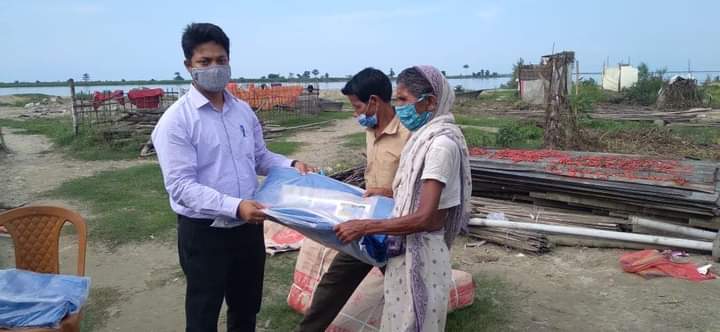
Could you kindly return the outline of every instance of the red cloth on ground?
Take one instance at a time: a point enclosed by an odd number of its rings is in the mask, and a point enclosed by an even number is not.
[[[622,255],[620,259],[620,263],[624,271],[630,273],[635,273],[644,277],[644,278],[663,277],[667,276],[694,281],[701,281],[715,279],[715,275],[711,273],[704,275],[698,272],[696,264],[690,263],[677,263],[671,262],[669,258],[658,251],[653,249],[648,249],[640,251],[629,253]]]

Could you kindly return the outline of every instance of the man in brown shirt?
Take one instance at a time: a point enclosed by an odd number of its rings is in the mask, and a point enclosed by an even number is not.
[[[366,196],[382,195],[393,198],[392,183],[397,170],[402,150],[411,134],[399,121],[391,104],[392,86],[388,77],[382,72],[373,68],[366,68],[355,75],[342,89],[342,93],[347,96],[353,107],[359,124],[366,127],[367,163],[365,174],[366,186]],[[372,269],[372,265],[364,263],[347,254],[339,253],[335,258],[317,286],[310,305],[298,330],[302,332],[314,332],[325,331],[335,318],[360,283]]]

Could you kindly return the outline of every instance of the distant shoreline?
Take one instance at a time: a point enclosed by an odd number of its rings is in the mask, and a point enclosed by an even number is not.
[[[186,85],[191,83],[191,80],[122,80],[118,81],[75,81],[75,86],[81,87],[84,86],[100,86],[141,85]],[[345,82],[350,79],[347,77],[329,77],[331,78],[288,79],[284,78],[276,79],[265,79],[259,78],[249,79],[241,78],[231,80],[236,83],[308,83],[306,84],[333,82]],[[0,83],[0,88],[16,88],[39,87],[64,87],[69,86],[68,81],[55,81],[53,82],[18,82],[10,83],[4,82]],[[500,74],[500,75],[489,77],[475,77],[468,75],[457,75],[447,76],[448,79],[493,79],[498,78],[511,77],[511,74]]]

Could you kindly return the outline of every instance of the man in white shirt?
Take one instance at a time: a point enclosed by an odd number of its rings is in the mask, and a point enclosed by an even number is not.
[[[305,164],[268,151],[265,145],[260,124],[254,112],[247,104],[224,90],[230,79],[229,52],[229,39],[219,27],[208,23],[194,23],[187,26],[182,37],[185,65],[193,80],[190,90],[166,110],[152,134],[153,145],[156,149],[171,207],[178,216],[178,248],[180,263],[187,280],[186,301],[186,331],[216,331],[218,318],[223,299],[228,304],[227,331],[254,331],[261,300],[265,255],[262,222],[265,218],[261,204],[251,200],[258,185],[257,175],[265,175],[271,167],[294,167],[303,173],[313,170]]]

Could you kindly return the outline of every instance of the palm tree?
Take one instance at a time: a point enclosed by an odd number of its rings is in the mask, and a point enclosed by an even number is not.
[[[317,69],[313,69],[312,71],[313,77],[314,75],[316,79],[317,77],[320,73],[321,72]]]
[[[90,75],[88,73],[84,73],[82,76],[82,80],[85,82],[91,81],[90,80]]]
[[[463,65],[463,67],[466,71],[468,68],[470,67],[468,66],[470,65],[467,64]],[[466,73],[466,72],[465,70],[465,75]]]

